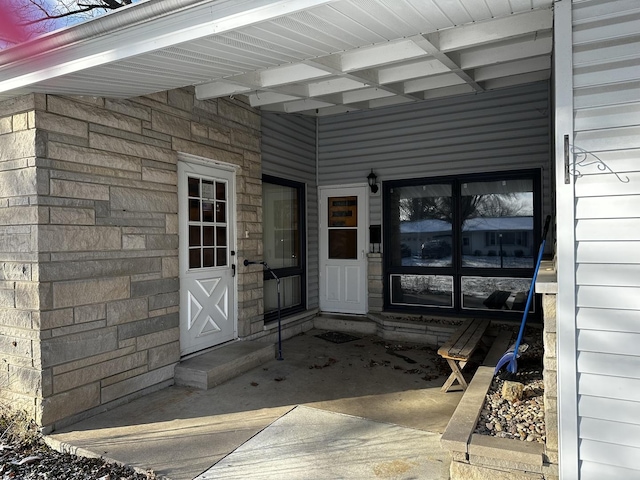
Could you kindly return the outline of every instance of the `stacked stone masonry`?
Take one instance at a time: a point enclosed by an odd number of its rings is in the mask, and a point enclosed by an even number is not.
[[[31,95],[0,101],[0,351],[3,357],[0,397],[28,409],[42,426],[54,427],[173,383],[173,369],[179,358],[179,295],[177,170],[178,152],[237,165],[237,231],[250,234],[237,236],[238,257],[256,258],[262,254],[260,113],[238,100],[225,99],[206,101],[195,100],[193,89],[181,89],[129,100]],[[238,334],[242,338],[262,329],[262,277],[257,272],[240,270],[238,278]]]

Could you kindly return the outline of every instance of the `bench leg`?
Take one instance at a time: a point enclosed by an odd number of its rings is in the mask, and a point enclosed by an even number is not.
[[[461,385],[463,390],[466,390],[468,385],[462,374],[461,370],[463,369],[466,364],[467,363],[462,361],[458,363],[454,360],[446,358],[447,361],[452,371],[449,377],[443,386],[442,385],[441,391],[446,392],[453,386],[453,383],[457,380],[460,385]]]

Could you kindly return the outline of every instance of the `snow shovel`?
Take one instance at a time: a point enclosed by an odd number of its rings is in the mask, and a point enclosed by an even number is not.
[[[538,254],[537,262],[535,268],[521,324],[516,342],[505,352],[498,362],[494,371],[494,377],[504,365],[507,364],[507,371],[513,375],[517,372],[517,359],[529,346],[525,344],[521,345],[524,330],[528,313],[534,293],[535,285],[545,246],[546,238],[550,223],[551,217],[549,214],[546,218]]]

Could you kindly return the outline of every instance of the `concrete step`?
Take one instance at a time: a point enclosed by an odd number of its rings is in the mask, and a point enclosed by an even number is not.
[[[323,330],[344,332],[364,334],[370,334],[372,335],[377,333],[377,324],[365,316],[346,315],[326,313],[322,313],[314,318],[314,328]]]
[[[222,346],[206,353],[192,357],[180,362],[175,369],[175,381],[176,385],[188,386],[206,390],[242,374],[275,358],[275,345],[270,343],[263,343],[256,341],[236,341]]]

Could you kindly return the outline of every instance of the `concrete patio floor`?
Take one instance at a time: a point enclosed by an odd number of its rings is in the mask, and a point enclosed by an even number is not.
[[[449,453],[441,449],[439,439],[462,396],[462,392],[440,392],[446,376],[440,365],[434,365],[435,351],[416,344],[384,341],[374,336],[358,335],[360,339],[338,345],[317,337],[323,331],[313,330],[283,342],[283,361],[273,360],[209,390],[172,386],[49,434],[50,441],[78,453],[90,453],[142,469],[151,469],[161,478],[176,480],[231,478],[276,478],[299,479],[340,478],[448,479]],[[389,354],[390,345],[398,355]]]

